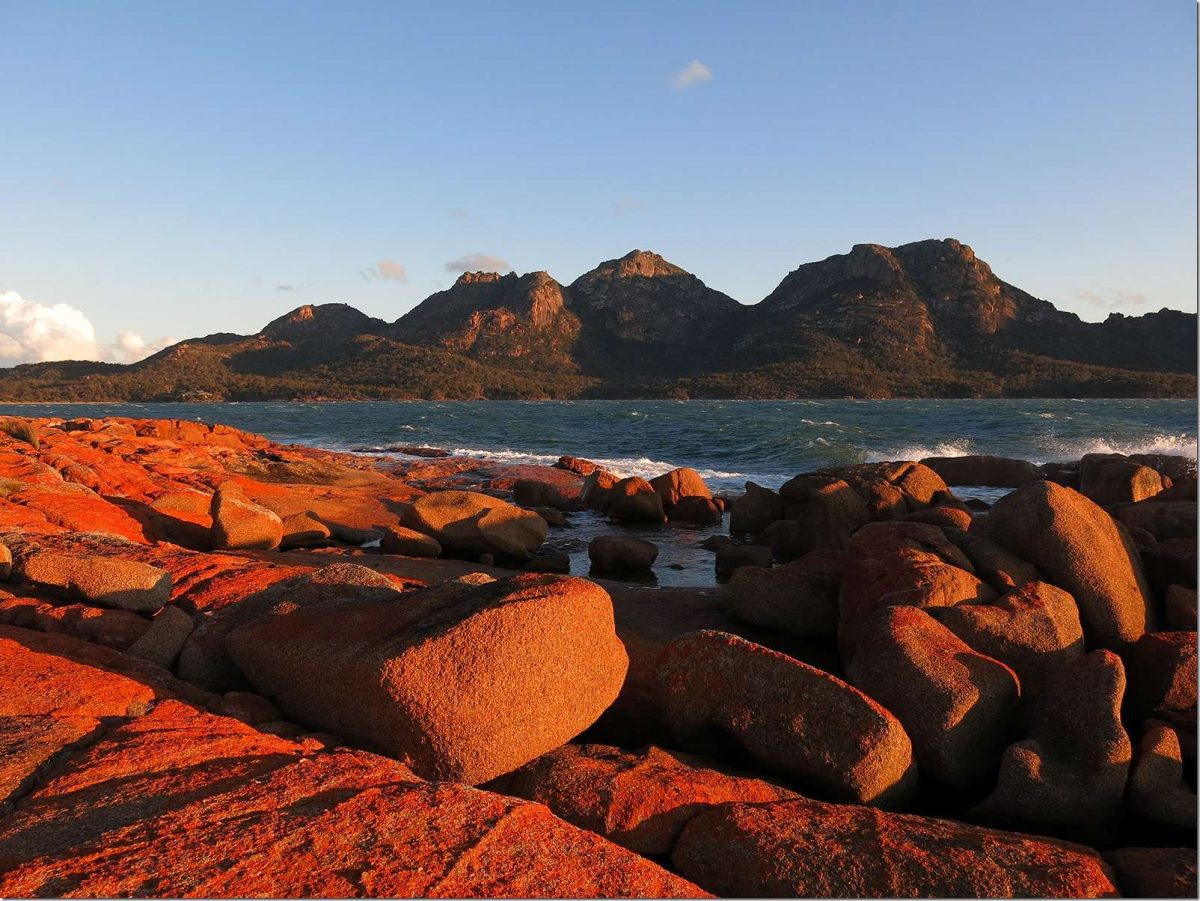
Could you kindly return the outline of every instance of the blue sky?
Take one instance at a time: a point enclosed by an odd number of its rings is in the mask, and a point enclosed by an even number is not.
[[[298,304],[341,301],[390,320],[456,278],[454,262],[489,256],[521,272],[545,268],[563,283],[632,248],[653,249],[743,302],[758,302],[795,266],[869,242],[892,244],[951,235],[971,244],[1001,277],[1088,319],[1167,308],[1196,309],[1196,5],[1190,0],[986,2],[507,3],[53,3],[0,1],[4,70],[0,88],[0,300],[0,360],[37,356],[39,315],[66,329],[67,307],[94,326],[96,346],[115,360],[138,352],[111,348],[121,331],[145,341],[223,331],[251,332]]]

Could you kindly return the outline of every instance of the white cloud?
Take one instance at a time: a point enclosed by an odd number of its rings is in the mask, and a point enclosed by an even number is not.
[[[1093,306],[1113,311],[1132,308],[1140,308],[1145,306],[1149,303],[1149,299],[1145,294],[1124,290],[1109,290],[1102,292],[1087,290],[1081,290],[1076,293],[1077,298],[1086,302]]]
[[[405,266],[394,261],[385,259],[379,262],[377,269],[381,278],[402,281],[407,281],[407,275]]]
[[[148,343],[139,335],[130,331],[120,332],[114,345],[106,346],[97,340],[94,326],[83,312],[66,304],[45,305],[25,298],[15,291],[0,291],[0,364],[11,365],[22,363],[67,360],[82,360],[134,362],[173,342],[171,338]]]
[[[468,218],[468,210],[464,208],[453,208],[448,211],[449,218],[462,219]]]
[[[636,198],[626,195],[618,199],[614,204],[614,211],[621,214],[638,211],[643,208],[642,203]]]
[[[109,357],[112,361],[126,364],[137,362],[167,347],[177,343],[179,339],[172,337],[164,337],[148,344],[139,333],[128,331],[123,331],[118,334],[116,341],[109,350]]]
[[[445,263],[446,271],[454,273],[481,271],[503,273],[513,270],[510,264],[502,258],[478,253],[471,253]]]
[[[671,82],[677,90],[683,90],[698,84],[711,81],[713,77],[711,68],[698,60],[693,60],[672,76]]]

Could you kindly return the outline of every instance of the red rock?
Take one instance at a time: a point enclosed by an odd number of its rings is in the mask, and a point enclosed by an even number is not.
[[[253,685],[297,722],[338,734],[401,759],[422,775],[478,784],[523,764],[570,739],[593,723],[618,694],[629,659],[614,632],[611,600],[601,587],[580,579],[530,574],[448,593],[432,591],[400,603],[369,603],[305,608],[251,623],[228,635],[227,648]]]
[[[1026,461],[988,455],[966,455],[958,457],[933,457],[924,459],[920,462],[934,471],[950,486],[987,486],[1016,488],[1042,479],[1041,473],[1035,465]]]
[[[985,821],[1029,831],[1077,837],[1099,844],[1111,841],[1118,822],[1133,751],[1119,714],[1126,681],[1120,658],[1108,651],[1097,650],[1061,667],[1054,679],[1046,685],[1033,708],[1027,739],[1010,746],[1003,757],[996,789],[974,812]]]
[[[443,491],[424,496],[411,505],[401,519],[401,525],[434,538],[446,550],[469,555],[500,554],[527,561],[546,538],[547,524],[540,516],[495,498],[475,492],[457,491]]]
[[[746,482],[745,493],[731,503],[730,533],[758,535],[772,523],[784,518],[782,499],[778,493],[769,489],[763,488],[752,482]]]
[[[154,666],[61,637],[0,628],[0,670],[16,690],[0,698],[0,793],[16,809],[0,819],[0,895],[284,897],[335,896],[697,896],[701,890],[646,860],[553,817],[545,807],[455,785],[424,784],[396,761],[356,751],[328,751],[321,740],[286,740],[172,699],[171,684],[188,689]],[[99,717],[109,718],[108,730],[98,731]]]
[[[683,496],[668,510],[667,516],[670,521],[688,523],[698,525],[715,525],[720,523],[722,519],[721,509],[711,498],[698,496]]]
[[[1151,719],[1147,724],[1147,730],[1138,747],[1137,757],[1130,776],[1128,795],[1133,812],[1151,822],[1182,830],[1195,830],[1197,819],[1197,794],[1185,782],[1181,747],[1177,735],[1167,724]]]
[[[1115,873],[1115,880],[1123,896],[1134,898],[1197,898],[1197,856],[1195,848],[1145,848],[1131,847],[1105,852],[1104,857]]]
[[[571,502],[551,483],[534,479],[518,479],[513,486],[513,502],[523,507],[545,507],[555,509],[567,509]]]
[[[139,637],[127,650],[129,654],[149,661],[165,668],[170,668],[176,659],[193,629],[192,618],[177,607],[168,605],[159,611],[151,622],[150,628]]]
[[[21,556],[16,569],[25,582],[61,593],[68,597],[105,606],[142,612],[154,612],[170,601],[172,585],[170,574],[161,568],[134,560],[44,551]]]
[[[1171,585],[1168,589],[1166,595],[1166,626],[1169,630],[1178,631],[1190,631],[1195,632],[1197,628],[1197,592],[1182,585]]]
[[[902,521],[924,523],[947,529],[955,528],[962,530],[968,529],[971,525],[973,518],[969,511],[951,506],[940,504],[909,513],[898,518]]]
[[[281,567],[240,567],[213,572],[206,568],[201,590],[189,589],[181,600],[195,612],[194,630],[180,656],[178,670],[180,676],[210,690],[223,691],[244,686],[245,680],[226,650],[225,639],[229,632],[263,617],[280,615],[309,606],[386,601],[399,598],[398,588],[390,579],[365,567],[348,563],[339,563],[306,570]]]
[[[769,569],[755,566],[745,566],[736,570],[729,581],[728,590],[730,610],[741,619],[758,626],[800,638],[833,638],[837,635],[840,576],[827,572],[814,572],[804,557],[791,563]]]
[[[861,497],[843,480],[828,475],[811,474],[794,477],[780,488],[785,518],[796,522],[805,541],[803,552],[824,548],[840,550],[847,548],[852,534],[869,520],[870,514]]]
[[[1193,631],[1181,632],[1156,632],[1143,635],[1125,657],[1128,682],[1125,706],[1137,722],[1161,710],[1184,710],[1197,707],[1197,633]]]
[[[1026,702],[1036,696],[1062,665],[1081,658],[1085,649],[1078,609],[1069,594],[1047,583],[1030,582],[987,604],[965,604],[947,608],[931,608],[930,612],[938,621],[975,650],[1007,665],[1018,675]]]
[[[122,650],[134,643],[150,626],[149,620],[131,611],[107,608],[99,608],[84,604],[53,604],[35,597],[18,597],[0,593],[0,624],[20,627],[50,633],[67,634],[86,641]]]
[[[889,522],[868,524],[856,533],[848,550],[853,565],[847,566],[841,590],[838,638],[844,662],[848,663],[855,655],[859,631],[877,610],[887,606],[900,605],[928,608],[989,601],[996,596],[996,592],[974,575],[970,561],[937,527],[925,524]]]
[[[1041,577],[1036,567],[979,534],[956,528],[946,528],[942,530],[946,538],[961,550],[973,566],[975,575],[999,592],[1004,593],[1032,582],[1040,581]]]
[[[701,476],[694,469],[682,467],[651,479],[649,484],[662,499],[664,509],[668,511],[684,497],[712,498],[711,492]]]
[[[1080,493],[1100,505],[1135,502],[1151,497],[1162,491],[1164,486],[1160,475],[1157,471],[1124,458],[1110,458],[1105,456],[1089,454],[1082,459],[1080,467]]]
[[[290,514],[282,518],[283,534],[280,544],[281,549],[288,549],[317,546],[329,541],[332,534],[329,528],[309,511]]]
[[[734,801],[763,802],[795,797],[795,793],[773,783],[724,771],[705,759],[651,746],[635,753],[597,744],[575,745],[567,744],[529,763],[492,784],[495,790],[542,803],[560,818],[641,854],[668,855],[688,819],[712,805]]]
[[[409,528],[397,525],[388,527],[384,532],[381,542],[381,549],[383,553],[414,557],[437,557],[441,555],[442,551],[441,545],[436,539]]]
[[[763,804],[730,803],[701,812],[686,825],[671,857],[677,870],[709,891],[728,897],[1115,897],[1110,871],[1096,852],[1084,847],[1036,837],[984,829],[952,821],[884,812],[864,807],[827,804],[802,798]]]
[[[284,534],[283,522],[277,514],[249,500],[236,487],[222,486],[213,494],[210,511],[212,518],[212,545],[214,549],[248,550],[253,549],[271,550],[279,546]]]
[[[673,641],[659,656],[657,679],[667,722],[680,742],[701,746],[714,729],[734,739],[758,764],[801,788],[810,787],[834,797],[875,804],[896,803],[910,791],[915,774],[910,741],[899,721],[870,698],[833,676],[777,652],[730,634],[701,630]]]
[[[770,567],[772,563],[772,554],[770,548],[754,544],[728,544],[717,549],[715,563],[716,574],[719,579],[731,577],[739,569],[743,567],[751,567],[762,568]]]
[[[588,550],[592,568],[596,573],[650,573],[658,554],[658,548],[651,542],[631,537],[606,535],[596,537],[590,542]]]
[[[1019,489],[998,501],[985,518],[985,535],[1037,566],[1046,580],[1071,593],[1078,605],[1084,632],[1090,646],[1120,649],[1134,642],[1152,625],[1149,590],[1135,550],[1119,532],[1111,517],[1084,496],[1049,481]]]
[[[948,786],[965,789],[980,782],[995,768],[1019,721],[1020,688],[1016,676],[1006,665],[975,651],[926,612],[917,608],[897,606],[879,610],[860,633],[858,650],[847,671],[853,684],[897,717],[910,738],[920,772]]]

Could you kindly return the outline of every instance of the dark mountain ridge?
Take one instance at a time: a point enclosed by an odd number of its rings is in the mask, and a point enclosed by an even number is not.
[[[565,287],[546,273],[465,273],[448,289],[435,293],[392,324],[343,304],[304,305],[276,319],[253,336],[217,334],[178,343],[136,364],[53,363],[24,365],[0,372],[0,398],[12,400],[169,400],[173,399],[590,397],[1195,396],[1197,314],[1165,310],[1134,317],[1116,314],[1092,324],[1003,281],[966,244],[947,238],[891,247],[869,244],[796,268],[759,304],[743,305],[654,253],[638,250],[602,264]]]

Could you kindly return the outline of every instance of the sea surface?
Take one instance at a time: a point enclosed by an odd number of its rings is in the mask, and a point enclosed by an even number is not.
[[[0,412],[11,415],[76,417],[109,415],[221,422],[287,443],[300,443],[334,450],[379,449],[401,445],[423,446],[508,462],[553,463],[563,454],[588,458],[619,474],[651,477],[678,466],[695,467],[715,490],[740,491],[747,479],[774,488],[796,474],[828,465],[971,454],[993,454],[1041,462],[1077,459],[1089,452],[1197,454],[1197,408],[1194,400],[953,400],[648,401],[644,400],[324,403],[282,402],[194,404],[38,404],[0,405]]]
[[[19,416],[180,418],[222,423],[262,434],[275,441],[344,451],[379,452],[394,446],[434,447],[459,454],[507,462],[551,464],[564,454],[591,459],[618,474],[653,477],[680,465],[696,468],[714,491],[741,492],[747,479],[774,489],[796,474],[828,465],[971,454],[992,454],[1042,462],[1075,460],[1090,452],[1197,454],[1197,407],[1192,400],[1087,400],[922,400],[442,402],[151,404],[72,404],[0,405],[0,413]],[[552,531],[547,544],[570,555],[573,574],[588,574],[587,545],[593,536],[617,531],[653,541],[660,548],[655,581],[659,586],[707,586],[715,584],[712,553],[696,547],[705,536],[727,531],[727,521],[719,527],[620,527],[591,512],[570,514],[571,528]],[[956,494],[994,501],[1005,489],[955,489]]]

